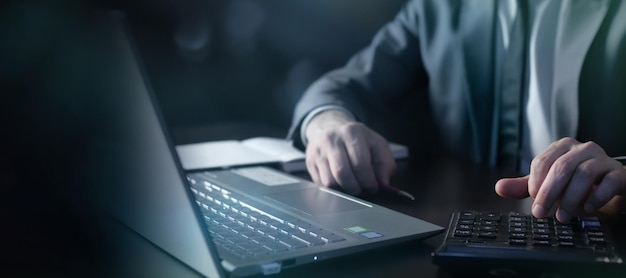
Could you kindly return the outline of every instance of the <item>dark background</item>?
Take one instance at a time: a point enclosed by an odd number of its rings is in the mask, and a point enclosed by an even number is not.
[[[223,1],[160,1],[126,5],[142,56],[167,123],[171,128],[178,144],[207,139],[229,139],[235,136],[241,137],[262,135],[285,136],[290,123],[294,105],[309,84],[325,72],[344,64],[352,54],[367,45],[376,30],[393,17],[404,1],[398,0],[389,1],[373,0],[311,0],[305,1],[271,0],[259,1],[245,0]],[[199,129],[204,136],[197,137]]]
[[[281,137],[286,135],[294,104],[310,83],[326,71],[343,65],[352,54],[366,45],[379,27],[393,17],[404,1],[396,0],[196,0],[72,1],[3,1],[0,5],[0,248],[0,273],[16,276],[96,276],[100,257],[98,244],[102,232],[91,224],[98,216],[85,197],[85,181],[94,178],[85,176],[85,155],[92,142],[106,132],[101,125],[106,119],[99,118],[99,109],[107,105],[93,99],[91,92],[108,90],[107,86],[92,82],[102,72],[98,65],[91,63],[94,38],[90,37],[90,19],[101,9],[116,9],[126,13],[152,87],[176,144],[205,140],[228,139],[264,135]]]

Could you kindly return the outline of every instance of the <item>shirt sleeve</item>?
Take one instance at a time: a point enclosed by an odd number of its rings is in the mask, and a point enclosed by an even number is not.
[[[355,119],[369,126],[374,121],[383,120],[406,101],[410,94],[420,85],[427,86],[427,79],[422,61],[418,36],[420,26],[418,18],[421,10],[418,4],[422,1],[412,1],[407,3],[394,19],[379,30],[373,39],[370,45],[353,56],[344,67],[329,72],[313,83],[305,92],[297,104],[294,113],[288,139],[293,140],[296,147],[304,148],[302,133],[302,125],[309,114],[319,108],[328,106],[339,107],[351,112]]]

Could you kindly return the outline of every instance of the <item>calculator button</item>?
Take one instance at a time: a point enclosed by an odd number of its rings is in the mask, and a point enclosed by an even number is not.
[[[476,214],[473,212],[467,211],[465,212],[461,212],[461,214],[459,216],[460,219],[474,219],[476,218]]]
[[[533,228],[537,228],[546,229],[550,228],[550,225],[546,223],[533,223]]]
[[[602,237],[604,236],[603,232],[599,231],[588,231],[586,232],[588,236],[597,237]]]
[[[509,238],[512,239],[526,239],[527,237],[525,233],[510,233]]]
[[[589,242],[590,244],[601,245],[606,245],[606,241],[604,237],[589,237]]]
[[[534,242],[533,240],[533,245],[536,246],[551,246],[550,241],[546,240],[535,240]]]
[[[548,229],[544,229],[538,228],[537,229],[533,229],[533,233],[536,234],[544,234],[546,235],[551,233],[552,232]]]
[[[511,238],[513,239],[509,239],[509,244],[512,245],[527,245],[527,241],[525,239],[521,239]]]
[[[501,215],[499,213],[495,212],[487,212],[482,215],[482,219],[484,220],[499,221],[500,221],[501,217]]]
[[[547,218],[533,218],[533,223],[550,223],[550,220]]]
[[[538,240],[550,240],[551,238],[552,237],[548,234],[535,234],[533,237],[533,239]]]
[[[497,226],[498,224],[498,222],[489,220],[484,220],[479,223],[479,224],[485,226]]]
[[[456,237],[470,237],[471,235],[471,231],[467,230],[455,230],[454,235]]]
[[[458,223],[461,224],[469,225],[473,225],[474,224],[474,220],[472,219],[459,219]]]
[[[509,219],[510,222],[525,222],[526,220],[526,218],[525,217],[515,216],[511,216]]]
[[[521,233],[526,233],[526,228],[518,227],[510,227],[509,230],[510,232]]]
[[[557,233],[557,235],[569,235],[573,236],[574,234],[575,233],[571,230],[558,230]]]
[[[594,228],[600,227],[600,223],[598,219],[595,217],[587,217],[580,220],[583,228],[593,227]]]
[[[557,238],[559,241],[572,241],[574,240],[573,236],[569,235],[558,235]]]
[[[575,224],[563,224],[559,223],[554,226],[556,230],[571,230],[573,229],[578,226]]]
[[[493,232],[479,232],[478,237],[483,238],[495,239],[497,237],[497,233]]]
[[[494,226],[480,226],[479,229],[479,231],[483,231],[487,232],[490,231],[494,232],[497,231],[496,227]]]

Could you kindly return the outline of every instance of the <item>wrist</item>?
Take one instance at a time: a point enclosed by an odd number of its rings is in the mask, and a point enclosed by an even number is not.
[[[342,110],[332,109],[321,112],[311,118],[308,124],[304,133],[306,142],[313,138],[314,138],[327,131],[333,129],[351,122],[355,121],[353,117],[348,113]]]

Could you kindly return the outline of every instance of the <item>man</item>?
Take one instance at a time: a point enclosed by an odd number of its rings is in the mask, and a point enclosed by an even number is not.
[[[494,189],[502,196],[513,198],[534,197],[532,212],[536,217],[545,217],[552,207],[557,206],[556,217],[562,222],[577,214],[597,211],[615,212],[624,209],[623,197],[626,193],[626,169],[613,157],[626,154],[626,79],[622,76],[626,68],[626,1],[618,0],[579,1],[519,0],[494,1],[474,0],[458,1],[416,0],[408,3],[392,21],[381,29],[368,47],[355,55],[345,67],[330,72],[311,85],[297,105],[290,135],[296,143],[306,147],[307,168],[315,182],[328,186],[339,185],[348,193],[376,192],[379,185],[388,182],[395,166],[385,139],[367,125],[375,123],[380,115],[390,115],[404,102],[415,99],[428,104],[418,115],[433,118],[434,129],[424,129],[421,137],[438,136],[440,148],[459,157],[494,166],[512,166],[528,176],[500,180]]]

